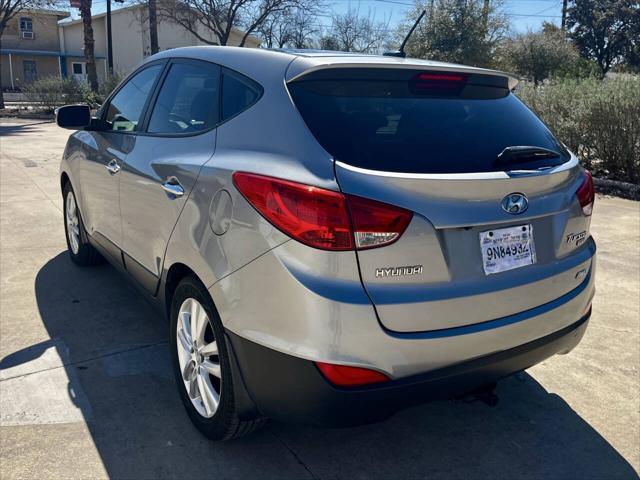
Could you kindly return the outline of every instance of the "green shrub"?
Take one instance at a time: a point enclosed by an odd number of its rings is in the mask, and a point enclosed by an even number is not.
[[[114,72],[113,74],[108,75],[105,79],[99,86],[99,94],[102,99],[106,99],[111,92],[117,87],[124,77],[123,75]]]
[[[99,92],[94,92],[87,83],[78,81],[74,78],[61,78],[57,76],[51,76],[42,78],[25,86],[22,90],[29,102],[36,106],[48,111],[52,111],[57,107],[67,104],[78,103],[85,103],[94,108],[101,104],[113,89],[118,85],[122,78],[120,75],[114,74],[108,76],[100,85]]]
[[[51,76],[42,78],[25,86],[22,90],[27,100],[35,106],[39,106],[44,109],[51,111],[55,108],[66,104],[83,102],[85,93],[83,85],[72,78],[62,78],[55,76]]]
[[[573,61],[563,64],[551,73],[551,77],[558,80],[569,79],[601,78],[601,69],[595,61],[581,57],[576,57]]]
[[[81,83],[82,95],[82,103],[86,103],[92,108],[97,108],[102,102],[101,98],[98,92],[92,90],[88,83]]]
[[[577,154],[583,164],[594,171],[597,175],[628,182],[640,183],[640,76],[622,75],[611,79],[599,80],[592,78],[578,80],[574,79],[556,80],[535,88],[531,85],[526,84],[519,87],[516,93],[535,111],[561,141]]]

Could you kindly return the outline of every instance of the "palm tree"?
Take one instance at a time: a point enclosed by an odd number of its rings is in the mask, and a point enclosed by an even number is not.
[[[156,0],[148,0],[149,27],[150,33],[150,49],[152,55],[159,52],[159,48],[158,38],[157,21],[157,11]]]
[[[83,22],[84,32],[84,51],[86,63],[87,74],[90,87],[94,91],[98,91],[98,84],[94,50],[94,38],[93,33],[91,12],[92,0],[80,0],[80,14]]]

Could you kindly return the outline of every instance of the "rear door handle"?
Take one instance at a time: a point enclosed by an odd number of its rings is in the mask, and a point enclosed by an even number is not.
[[[177,178],[171,177],[161,185],[163,189],[169,198],[173,199],[184,195],[184,190]]]
[[[104,167],[109,171],[109,172],[112,176],[120,171],[121,167],[114,158]]]

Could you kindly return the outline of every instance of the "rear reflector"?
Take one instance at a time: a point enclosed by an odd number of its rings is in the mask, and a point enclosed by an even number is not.
[[[584,215],[589,217],[592,213],[595,199],[595,191],[593,179],[591,174],[588,170],[584,170],[585,177],[581,185],[578,189],[576,193],[581,206]]]
[[[368,385],[377,383],[386,382],[390,380],[387,376],[377,371],[364,368],[316,362],[317,366],[327,380],[337,386],[348,387]]]
[[[236,171],[233,175],[234,184],[251,205],[273,225],[289,236],[307,245],[320,249],[338,251],[372,248],[389,244],[397,240],[407,227],[412,217],[412,212],[376,201],[320,188],[271,177]]]

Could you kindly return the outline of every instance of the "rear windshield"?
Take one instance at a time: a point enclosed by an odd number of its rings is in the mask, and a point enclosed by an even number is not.
[[[463,75],[459,88],[454,84],[448,87],[447,80],[460,81],[460,77],[443,76],[444,82],[426,83],[420,88],[415,88],[416,72],[390,73],[388,79],[378,70],[367,78],[351,78],[343,73],[337,78],[331,78],[332,73],[325,73],[318,78],[307,76],[288,85],[292,98],[309,128],[318,141],[335,159],[358,167],[375,170],[412,173],[466,173],[510,170],[558,165],[568,160],[568,153],[544,125],[508,88],[505,80],[487,76]],[[560,153],[557,157],[538,160],[532,165],[521,159],[509,167],[495,159],[506,148],[515,146],[538,147]]]

